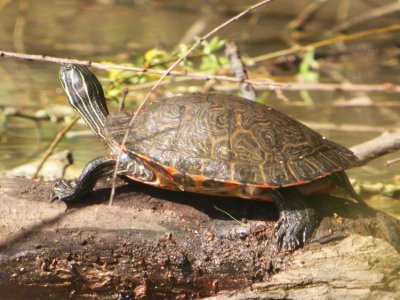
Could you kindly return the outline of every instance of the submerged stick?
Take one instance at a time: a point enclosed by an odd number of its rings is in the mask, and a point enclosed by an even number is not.
[[[36,179],[38,175],[43,166],[56,147],[64,136],[73,126],[79,119],[80,118],[76,117],[57,133],[56,136],[50,145],[46,150],[46,151],[35,172],[31,179]]]

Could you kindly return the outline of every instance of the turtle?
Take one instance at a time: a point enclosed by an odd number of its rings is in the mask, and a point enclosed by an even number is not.
[[[71,180],[61,179],[54,185],[52,197],[67,203],[78,200],[93,189],[98,179],[112,175],[119,159],[117,174],[128,179],[164,189],[275,202],[279,212],[279,218],[274,227],[276,244],[288,250],[299,248],[311,238],[319,222],[317,211],[307,197],[308,194],[329,192],[331,187],[340,187],[359,203],[364,202],[354,190],[344,170],[357,164],[358,158],[349,149],[326,138],[295,119],[266,105],[228,94],[199,93],[179,95],[165,98],[153,98],[145,104],[131,124],[133,113],[127,112],[109,114],[101,84],[94,74],[85,66],[70,64],[61,66],[59,77],[70,104],[98,137],[110,147],[112,153],[95,159],[87,164],[78,178]]]

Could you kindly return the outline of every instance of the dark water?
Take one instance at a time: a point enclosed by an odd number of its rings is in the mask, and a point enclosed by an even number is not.
[[[187,30],[193,22],[202,20],[205,29],[202,34],[229,18],[242,4],[238,1],[215,1],[216,5],[204,5],[199,1],[190,2],[174,1],[119,1],[114,5],[106,5],[112,1],[44,0],[30,1],[14,1],[3,7],[0,4],[0,49],[4,50],[99,61],[125,62],[150,48],[172,49],[184,37]],[[380,134],[384,130],[398,127],[400,112],[399,105],[380,105],[387,103],[399,103],[399,95],[379,93],[364,94],[332,92],[310,92],[315,104],[311,107],[290,105],[283,103],[272,95],[268,100],[269,104],[301,120],[315,123],[344,124],[359,125],[363,130],[319,130],[322,134],[347,146],[358,144]],[[58,81],[58,66],[54,64],[22,61],[2,58],[0,62],[0,105],[14,108],[33,113],[39,110],[70,112]],[[38,127],[31,121],[12,118],[1,132],[0,141],[0,170],[5,170],[38,158],[57,132],[64,125],[44,122]],[[278,7],[275,3],[273,8],[281,14],[270,15],[256,14],[240,20],[219,34],[222,38],[237,42],[242,52],[250,56],[258,55],[287,47],[279,34],[291,18],[286,10]],[[398,67],[385,63],[378,48],[371,47],[366,40],[351,43],[360,49],[339,58],[336,65],[331,66],[333,71],[342,74],[345,79],[354,83],[378,83],[389,82],[399,84]],[[82,167],[87,161],[104,153],[106,148],[92,136],[81,136],[63,140],[58,149],[72,149],[77,167]],[[363,180],[385,182],[392,182],[394,176],[399,174],[398,165],[383,167],[384,161],[394,158],[396,153],[377,160],[367,166],[351,170],[350,176]],[[375,106],[344,108],[333,106],[334,101],[343,98],[348,99],[367,95]],[[284,92],[290,100],[299,100],[299,94],[292,92]],[[331,76],[321,73],[321,80],[333,82]],[[327,26],[328,19],[322,17],[317,26]],[[87,129],[82,123],[74,127],[74,131]],[[387,209],[396,214],[400,214],[398,206]],[[298,8],[301,4],[292,4]],[[101,76],[105,74],[95,71]]]

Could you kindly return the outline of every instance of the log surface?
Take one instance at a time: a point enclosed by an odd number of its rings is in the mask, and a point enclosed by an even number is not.
[[[386,214],[328,195],[319,196],[313,199],[322,219],[313,241],[295,252],[279,251],[273,243],[273,226],[278,216],[277,210],[273,204],[229,198],[222,198],[167,191],[141,185],[120,183],[113,206],[108,206],[109,184],[101,182],[96,191],[88,195],[84,202],[68,207],[63,203],[49,203],[53,182],[43,182],[20,179],[0,179],[0,289],[3,299],[84,299],[88,298],[107,299],[161,299],[170,298],[185,299],[211,297],[215,299],[281,298],[323,299],[348,298],[357,299],[376,298],[395,299],[400,293],[400,222]],[[235,216],[235,221],[221,210]]]

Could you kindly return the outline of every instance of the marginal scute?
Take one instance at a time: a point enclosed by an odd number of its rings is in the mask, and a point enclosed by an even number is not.
[[[318,133],[295,120],[267,106],[231,95],[211,94],[194,94],[161,99],[153,99],[146,104],[135,120],[125,145],[128,151],[143,156],[156,165],[175,168],[182,178],[199,176],[210,182],[235,182],[257,186],[281,187],[309,182],[352,166],[357,160],[353,153],[346,148],[324,138]],[[117,145],[121,143],[132,114],[124,113],[107,117],[105,135],[110,138],[112,144]]]

